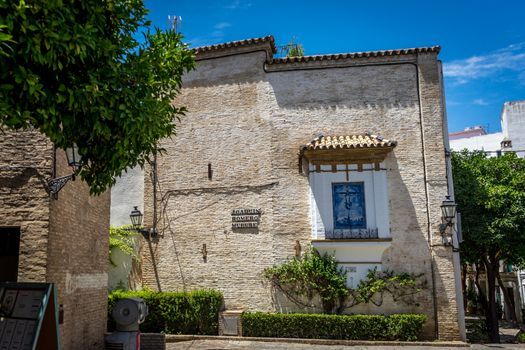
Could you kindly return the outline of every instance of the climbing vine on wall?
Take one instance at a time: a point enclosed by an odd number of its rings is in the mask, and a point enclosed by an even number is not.
[[[321,255],[313,247],[299,258],[291,259],[280,265],[265,269],[264,276],[268,280],[291,301],[302,307],[322,307],[324,313],[342,313],[346,309],[362,303],[371,303],[377,306],[382,305],[385,293],[389,293],[395,302],[413,303],[412,296],[425,288],[426,282],[421,280],[422,275],[416,275],[405,273],[398,274],[389,270],[382,272],[375,269],[368,272],[367,278],[361,281],[355,289],[346,287],[346,274],[337,264],[335,257],[327,254]],[[316,305],[316,300],[320,300],[321,305]]]
[[[136,231],[132,229],[132,225],[124,225],[126,226],[114,227],[110,226],[109,239],[109,260],[112,265],[116,266],[115,262],[113,261],[112,256],[113,252],[117,249],[121,251],[125,254],[132,257],[133,259],[138,260],[139,258],[135,248],[135,238],[138,235]]]

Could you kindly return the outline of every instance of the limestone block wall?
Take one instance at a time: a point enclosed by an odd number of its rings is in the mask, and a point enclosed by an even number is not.
[[[88,186],[79,179],[68,183],[59,193],[58,200],[52,200],[50,204],[50,220],[47,271],[46,279],[55,283],[58,291],[58,303],[62,305],[64,322],[61,328],[62,345],[66,349],[102,349],[104,345],[104,334],[106,330],[108,267],[109,223],[110,199],[109,191],[97,197],[90,196]],[[57,176],[63,176],[72,172],[68,165],[63,151],[57,151]]]
[[[20,254],[18,264],[18,282],[40,282],[45,280],[46,272],[48,234],[49,230],[49,196],[45,189],[46,180],[51,177],[53,154],[53,147],[49,141],[37,131],[12,131],[2,130],[2,136],[0,140],[0,199],[0,226],[9,227],[20,227]]]
[[[38,131],[12,131],[2,130],[0,141],[0,214],[1,220],[0,225],[6,227],[20,227],[20,251],[18,271],[18,281],[25,282],[31,282],[44,281],[46,274],[47,248],[49,224],[49,205],[50,199],[45,189],[46,180],[51,177],[52,167],[52,146]]]
[[[53,174],[53,146],[50,141],[38,132],[30,131],[5,131],[0,140],[0,213],[1,220],[0,226],[20,227],[21,234],[18,273],[18,282],[51,282],[56,284],[58,304],[63,306],[63,322],[60,326],[62,349],[102,349],[106,323],[109,210],[110,198],[108,193],[97,197],[90,197],[87,186],[78,179],[67,184],[60,192],[57,200],[51,198],[46,191],[46,184]],[[71,174],[63,151],[57,150],[57,176]]]
[[[227,309],[268,310],[281,309],[261,275],[265,267],[281,263],[293,255],[297,240],[304,249],[312,240],[312,224],[308,175],[299,172],[298,159],[299,148],[320,133],[327,135],[361,134],[368,131],[399,142],[386,160],[391,245],[382,256],[382,267],[397,271],[423,274],[430,287],[417,295],[417,307],[387,306],[374,312],[400,311],[427,313],[426,336],[444,339],[459,339],[451,248],[443,247],[437,228],[441,222],[439,207],[447,192],[447,186],[443,134],[443,112],[439,69],[435,52],[383,57],[343,59],[338,62],[266,63],[266,51],[254,49],[251,53],[235,53],[235,48],[224,57],[208,58],[198,61],[197,70],[186,77],[185,86],[176,102],[187,107],[189,111],[178,126],[178,135],[161,143],[167,153],[158,159],[157,205],[159,236],[143,248],[143,282],[150,287],[165,290],[186,290],[198,288],[215,288],[223,291]],[[232,229],[232,209],[261,208],[260,228],[249,231]],[[145,222],[153,223],[152,183],[145,181]],[[212,172],[211,180],[207,171],[210,164]],[[203,243],[208,254],[204,258]]]

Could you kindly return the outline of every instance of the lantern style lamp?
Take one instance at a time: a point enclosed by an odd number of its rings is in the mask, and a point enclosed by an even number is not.
[[[141,233],[144,237],[144,238],[148,239],[151,237],[155,237],[157,232],[154,228],[147,230],[140,228],[142,227],[143,215],[136,205],[134,208],[131,212],[130,215],[131,222],[134,230]]]
[[[456,215],[456,207],[457,207],[456,203],[452,200],[451,200],[449,195],[447,195],[445,200],[443,201],[441,206],[442,216],[445,221],[450,225],[453,221]]]
[[[452,200],[451,200],[449,195],[447,195],[445,200],[442,202],[441,206],[442,218],[444,223],[440,225],[440,232],[443,237],[444,245],[451,245],[452,243],[451,237],[444,237],[448,227],[452,228],[454,224],[453,222],[456,215],[456,210],[457,204]]]
[[[140,228],[142,225],[143,215],[140,211],[137,206],[134,206],[134,209],[131,211],[130,216],[131,221],[134,229],[140,229]]]
[[[75,144],[72,145],[74,146],[66,148],[66,154],[68,162],[68,165],[76,169],[80,168],[80,164],[81,158],[80,154],[78,152],[78,146]]]
[[[75,143],[70,147],[66,148],[65,152],[66,154],[68,165],[73,168],[73,173],[62,177],[49,179],[47,184],[50,195],[52,195],[56,200],[58,197],[58,193],[66,184],[70,180],[75,181],[75,171],[79,169],[81,165],[81,157],[78,151],[78,147]]]

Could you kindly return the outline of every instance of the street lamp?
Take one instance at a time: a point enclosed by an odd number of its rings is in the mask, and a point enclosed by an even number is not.
[[[148,230],[145,230],[140,227],[142,227],[143,215],[136,205],[134,208],[131,212],[130,215],[131,222],[134,230],[141,233],[144,237],[144,238],[148,239],[151,237],[156,237],[157,233],[155,229],[152,228]]]
[[[455,202],[451,200],[449,195],[447,195],[445,200],[441,203],[442,220],[445,222],[441,224],[439,228],[441,233],[444,245],[453,245],[451,234],[450,237],[445,236],[446,232],[449,227],[453,230],[454,223],[454,219],[456,216],[456,210],[457,206]]]
[[[67,182],[71,180],[74,181],[75,179],[75,172],[80,168],[81,164],[81,157],[78,151],[78,147],[75,143],[71,147],[67,147],[65,151],[67,159],[68,165],[73,168],[73,173],[62,177],[49,179],[47,185],[48,185],[49,193],[56,199],[59,191],[65,186]]]

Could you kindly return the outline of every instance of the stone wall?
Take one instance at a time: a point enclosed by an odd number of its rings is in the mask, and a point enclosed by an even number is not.
[[[0,141],[0,216],[2,220],[0,225],[20,227],[21,235],[18,275],[18,282],[51,282],[56,284],[58,304],[63,306],[63,322],[60,326],[62,349],[102,349],[106,324],[109,211],[110,198],[108,193],[97,197],[91,197],[86,184],[79,179],[68,183],[60,192],[56,200],[51,198],[46,191],[46,184],[53,174],[53,146],[46,138],[36,131],[22,131],[16,132],[6,131]],[[71,174],[63,151],[57,150],[57,177]]]
[[[14,131],[0,130],[2,134],[0,141],[0,208],[1,226],[11,227],[20,227],[20,251],[18,271],[18,282],[41,282],[45,280],[46,272],[47,248],[49,225],[49,205],[50,199],[45,189],[46,180],[52,176],[52,145],[39,133],[35,131]]]
[[[451,249],[442,246],[438,228],[441,222],[439,206],[447,193],[447,186],[443,134],[443,116],[440,74],[435,52],[383,57],[341,59],[334,62],[327,61],[265,65],[266,52],[259,50],[237,55],[233,47],[229,55],[198,61],[196,70],[186,76],[184,88],[176,103],[187,107],[189,111],[178,126],[178,136],[161,142],[167,153],[158,159],[157,202],[159,238],[148,243],[143,251],[143,282],[150,287],[165,290],[188,290],[198,288],[213,288],[223,291],[227,309],[275,310],[278,306],[261,274],[264,268],[284,261],[294,255],[296,240],[305,248],[311,241],[310,193],[307,174],[298,172],[298,148],[313,139],[318,132],[327,135],[349,135],[370,132],[399,142],[386,160],[390,217],[391,245],[382,256],[383,267],[399,272],[422,273],[429,287],[418,295],[416,308],[398,306],[396,310],[425,313],[428,317],[425,333],[428,338],[459,339]],[[262,208],[260,228],[251,230],[232,230],[232,209]],[[145,196],[145,220],[151,224],[153,220],[152,185],[147,180]],[[210,180],[208,171],[209,163],[213,172]],[[389,307],[374,312],[385,312]]]
[[[88,186],[79,179],[69,182],[59,193],[57,200],[52,200],[50,206],[50,226],[49,235],[47,280],[56,284],[58,292],[58,303],[63,306],[64,323],[61,329],[62,346],[66,349],[103,349],[103,339],[106,328],[107,302],[109,226],[110,196],[108,192],[96,197],[90,196]],[[71,173],[64,152],[57,150],[57,176],[63,176]]]

